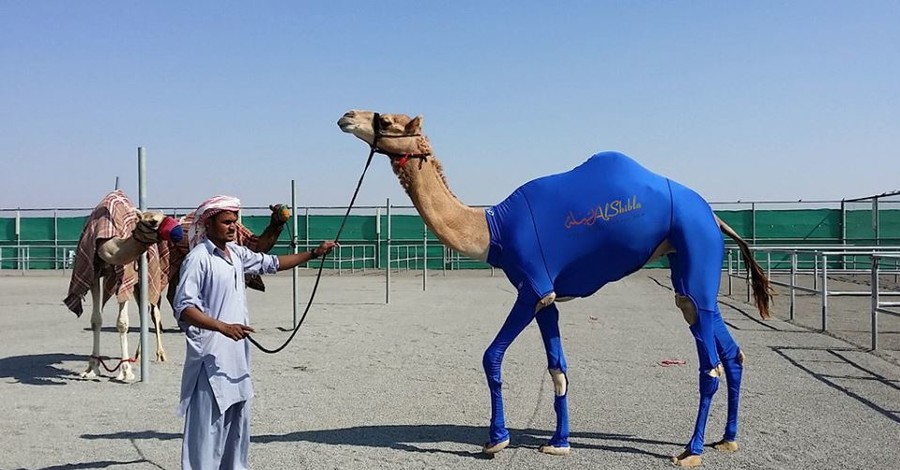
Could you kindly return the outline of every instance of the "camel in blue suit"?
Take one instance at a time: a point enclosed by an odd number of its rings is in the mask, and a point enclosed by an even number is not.
[[[535,179],[519,187],[505,200],[489,208],[466,207],[450,191],[427,137],[421,133],[421,117],[353,110],[337,121],[342,130],[367,142],[373,152],[389,156],[392,168],[427,225],[446,245],[468,257],[484,261],[503,270],[517,292],[517,298],[500,331],[484,353],[483,364],[490,392],[492,410],[488,441],[482,450],[491,455],[509,446],[511,436],[505,424],[502,393],[501,365],[505,351],[527,325],[536,320],[542,337],[555,392],[556,432],[539,451],[560,456],[569,452],[566,364],[558,324],[557,300],[589,296],[608,283],[622,279],[658,257],[668,256],[676,299],[696,343],[699,366],[699,405],[693,433],[683,453],[672,458],[675,464],[687,467],[700,465],[709,406],[723,376],[727,382],[727,417],[724,436],[712,446],[723,451],[737,451],[738,412],[744,355],[722,320],[717,301],[724,249],[723,233],[736,241],[750,270],[755,302],[762,318],[768,318],[772,290],[762,269],[754,259],[746,242],[715,215],[706,201],[692,189],[649,170],[619,152],[600,152],[569,171]]]

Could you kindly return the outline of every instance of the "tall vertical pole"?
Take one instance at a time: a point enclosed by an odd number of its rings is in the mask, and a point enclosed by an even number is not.
[[[291,179],[291,209],[293,228],[291,232],[291,245],[293,254],[298,254],[298,219],[296,201],[296,191],[295,180]],[[299,267],[295,266],[292,270],[292,300],[293,322],[293,326],[296,330],[298,319],[298,302],[299,298],[298,283]],[[307,219],[307,234],[308,232],[308,217]]]
[[[386,240],[386,247],[385,251],[386,259],[385,267],[386,277],[385,303],[389,305],[390,297],[390,284],[391,270],[390,259],[391,253],[390,249],[391,239],[391,209],[390,198],[387,198],[386,203],[386,220],[387,229]]]
[[[148,274],[148,262],[146,251],[140,255],[139,270],[140,279],[139,300],[140,324],[140,351],[141,381],[145,383],[149,382],[148,323],[148,287],[149,283]],[[138,159],[139,207],[141,212],[145,212],[147,208],[146,199],[146,157],[144,147],[138,147]]]
[[[423,230],[423,284],[422,282],[423,291],[427,291],[427,263],[428,259],[427,255],[428,243],[428,230],[426,225]]]

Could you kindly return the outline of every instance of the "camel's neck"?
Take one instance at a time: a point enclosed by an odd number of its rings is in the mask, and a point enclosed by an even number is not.
[[[472,259],[486,260],[490,242],[489,231],[483,209],[469,207],[460,202],[451,192],[444,179],[439,162],[431,155],[427,161],[410,160],[399,170],[395,167],[402,184],[426,224],[445,245]]]

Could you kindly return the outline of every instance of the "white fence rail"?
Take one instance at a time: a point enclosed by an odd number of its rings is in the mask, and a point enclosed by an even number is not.
[[[829,331],[829,297],[871,297],[871,349],[878,349],[879,314],[900,316],[900,312],[894,308],[900,307],[900,302],[889,302],[881,299],[900,297],[900,291],[887,289],[879,282],[883,275],[895,276],[895,286],[900,275],[900,247],[876,246],[839,246],[756,246],[751,248],[757,259],[763,254],[765,259],[760,261],[766,271],[771,283],[788,289],[790,297],[789,318],[795,320],[797,304],[796,295],[797,291],[815,294],[820,298],[821,312],[821,331]],[[747,302],[751,302],[750,273],[742,261],[739,250],[730,246],[726,251],[727,269],[727,294],[733,296],[733,279],[739,279],[746,283]],[[851,290],[834,290],[829,288],[829,277],[840,274],[868,275],[869,289]],[[773,274],[787,275],[788,282],[773,279]],[[812,287],[807,287],[810,283],[799,282],[803,278],[811,278]]]

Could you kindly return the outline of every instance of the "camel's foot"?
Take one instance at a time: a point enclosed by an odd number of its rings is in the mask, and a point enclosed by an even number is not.
[[[123,363],[116,378],[116,380],[124,382],[130,382],[135,380],[135,376],[131,369],[130,364]]]
[[[691,454],[689,451],[685,450],[681,455],[671,457],[672,463],[676,466],[685,467],[687,468],[696,467],[701,465],[701,455]]]
[[[563,447],[559,447],[548,444],[540,446],[538,450],[542,453],[552,455],[562,456],[563,455],[568,455],[570,452],[570,446]]]
[[[482,451],[486,454],[494,454],[499,452],[506,448],[510,442],[510,438],[505,440],[497,443],[491,443],[489,442],[484,445]]]
[[[157,350],[156,357],[157,355],[157,361],[160,362],[166,362],[167,360],[166,354],[164,350]]]
[[[714,449],[724,452],[736,452],[739,448],[738,444],[734,441],[720,440],[712,445]]]
[[[98,362],[94,359],[90,359],[88,367],[84,371],[80,373],[80,377],[84,379],[87,378],[87,379],[99,377],[100,373]]]

